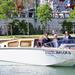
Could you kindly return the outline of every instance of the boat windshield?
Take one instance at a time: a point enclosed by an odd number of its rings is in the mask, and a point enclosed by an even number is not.
[[[70,39],[66,40],[60,39],[62,40],[58,40],[59,46],[62,44],[75,44],[75,39]]]
[[[70,49],[75,50],[75,44],[68,44],[70,45],[67,45],[64,47]]]
[[[58,42],[58,47],[62,46],[60,45],[63,44],[75,44],[75,39],[69,39],[66,41],[61,38],[60,39],[58,38],[57,44]],[[41,46],[48,47],[55,47],[53,41],[48,42],[43,44],[44,45],[38,46],[41,44],[38,45],[37,41],[38,43],[38,39],[36,39],[34,43],[34,45],[36,45],[38,47],[43,47]]]

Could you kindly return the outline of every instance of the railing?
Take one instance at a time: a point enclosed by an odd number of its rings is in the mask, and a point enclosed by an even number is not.
[[[58,18],[65,19],[69,17],[69,13],[52,13],[53,18],[57,18],[60,19]]]

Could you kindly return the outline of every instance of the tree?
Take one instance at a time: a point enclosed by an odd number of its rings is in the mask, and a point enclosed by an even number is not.
[[[9,28],[11,28],[12,25],[12,34],[15,35],[19,35],[20,33],[20,29],[18,23],[19,25],[19,20],[16,19],[14,20],[13,21],[9,23]],[[10,31],[9,33],[11,33]],[[11,29],[9,29],[9,30],[10,30]]]
[[[13,21],[9,23],[9,27],[7,28],[10,28],[9,31],[11,28],[12,25],[12,34],[15,35],[27,35],[27,25],[29,25],[29,33],[30,35],[35,34],[36,34],[35,31],[36,31],[32,24],[33,23],[29,23],[24,20],[21,20],[21,21],[17,19],[13,20]],[[10,30],[9,33],[10,35],[11,33],[11,32]]]
[[[29,23],[29,33],[30,35],[35,34],[35,30],[36,31],[33,26],[32,23]]]
[[[40,27],[40,25],[37,30],[37,34],[42,34],[43,31],[42,30]]]
[[[65,33],[63,32],[68,31],[69,33],[73,33],[72,32],[73,27],[72,22],[67,22],[65,19],[62,24],[62,32]]]
[[[75,20],[75,7],[70,13],[69,19],[71,20]]]
[[[18,24],[20,32],[20,33],[24,35],[27,34],[27,22],[24,20],[21,21],[20,20]]]
[[[40,21],[42,25],[43,31],[44,31],[48,21],[51,21],[52,17],[52,10],[48,4],[44,4],[39,6],[38,5],[37,12],[37,16]]]
[[[2,19],[11,18],[11,14],[16,13],[15,6],[15,2],[12,0],[0,0],[0,19]]]

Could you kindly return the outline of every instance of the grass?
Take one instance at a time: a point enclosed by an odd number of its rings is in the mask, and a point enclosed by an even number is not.
[[[0,39],[7,39],[14,38],[12,39],[19,38],[38,38],[44,36],[42,35],[12,35],[8,36],[0,36]],[[53,36],[51,35],[48,36],[51,38],[53,38]],[[74,37],[75,37],[75,34],[70,34]],[[59,38],[63,36],[63,35],[57,37],[59,37]]]
[[[11,38],[38,38],[42,36],[43,35],[14,35],[10,36],[0,36],[0,39],[4,39]]]

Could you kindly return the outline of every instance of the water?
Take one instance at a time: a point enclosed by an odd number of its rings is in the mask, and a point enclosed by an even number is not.
[[[41,66],[37,66],[27,65],[23,64],[25,65],[20,64],[22,65],[16,64],[18,65],[0,65],[0,75],[75,75],[75,67],[53,67]]]

